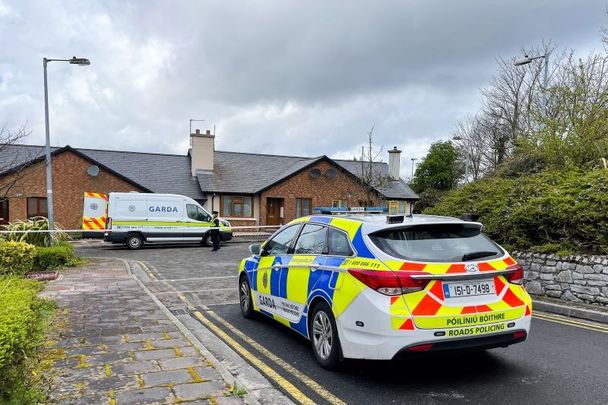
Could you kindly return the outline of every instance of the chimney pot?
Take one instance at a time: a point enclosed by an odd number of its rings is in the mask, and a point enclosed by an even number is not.
[[[200,133],[200,129],[196,129],[195,132],[195,134],[199,135]]]
[[[208,128],[206,131],[206,135],[211,135],[211,132]]]

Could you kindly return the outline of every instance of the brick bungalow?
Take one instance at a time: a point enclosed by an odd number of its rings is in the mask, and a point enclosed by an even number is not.
[[[209,211],[216,210],[236,225],[277,225],[322,209],[346,210],[367,205],[386,207],[390,200],[392,208],[407,213],[418,197],[399,176],[400,151],[395,148],[389,152],[389,163],[375,163],[373,169],[377,175],[386,179],[378,189],[368,190],[361,182],[362,164],[356,161],[332,159],[326,156],[312,157],[287,156],[220,151],[215,150],[215,136],[209,133],[202,134],[197,130],[191,137],[191,149],[183,155],[88,149],[69,147],[53,148],[52,156],[55,220],[64,228],[77,229],[81,227],[84,191],[106,193],[123,191],[182,194],[197,200]],[[44,147],[29,145],[11,145],[2,149],[0,160],[15,162],[14,167],[0,174],[0,185],[10,183],[18,176],[18,180],[10,189],[6,199],[0,201],[0,224],[30,217],[47,215]]]

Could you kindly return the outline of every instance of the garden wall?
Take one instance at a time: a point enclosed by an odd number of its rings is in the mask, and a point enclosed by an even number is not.
[[[560,257],[552,254],[544,254],[525,252],[514,252],[513,256],[525,269],[525,285],[528,292],[534,296],[543,296],[561,299],[567,301],[601,305],[608,306],[608,256],[589,256],[577,255]]]

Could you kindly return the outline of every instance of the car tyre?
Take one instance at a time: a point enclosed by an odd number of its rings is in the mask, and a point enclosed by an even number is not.
[[[125,243],[128,249],[133,250],[137,250],[142,248],[144,243],[143,237],[139,234],[135,233],[128,235],[125,241]]]
[[[314,307],[309,327],[311,344],[313,352],[318,363],[324,368],[330,370],[334,370],[338,369],[341,357],[340,353],[341,347],[336,324],[332,311],[327,303],[321,302]]]
[[[241,312],[243,317],[250,319],[255,317],[255,312],[253,308],[253,303],[251,290],[249,282],[247,276],[241,276],[239,283],[239,300]]]

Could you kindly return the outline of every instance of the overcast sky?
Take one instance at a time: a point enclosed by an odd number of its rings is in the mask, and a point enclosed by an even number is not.
[[[216,128],[216,148],[222,150],[349,158],[359,151],[371,126],[375,123],[375,142],[386,149],[396,145],[403,150],[402,166],[409,176],[410,158],[423,156],[432,141],[447,138],[456,121],[479,109],[480,91],[495,71],[495,58],[516,56],[522,48],[550,40],[584,54],[601,46],[599,31],[607,22],[605,1],[596,0],[346,1],[290,1],[284,0],[246,1],[36,1],[0,0],[0,123],[13,127],[25,123],[32,132],[26,143],[44,143],[42,58],[90,57],[92,64],[86,68],[56,62],[49,65],[49,91],[53,145],[173,153],[187,152],[189,118],[206,119],[192,127]]]

